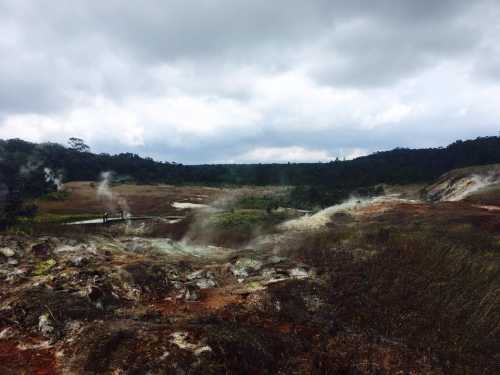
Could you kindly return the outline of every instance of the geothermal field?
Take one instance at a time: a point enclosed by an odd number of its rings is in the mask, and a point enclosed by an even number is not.
[[[64,185],[58,200],[40,200],[40,213],[28,229],[7,232],[0,237],[0,374],[106,373],[113,374],[414,374],[493,373],[498,369],[500,264],[499,253],[500,207],[497,166],[453,171],[428,186],[384,186],[384,192],[374,196],[353,196],[339,205],[310,211],[276,206],[262,208],[258,201],[286,195],[289,188],[257,187],[223,188],[156,185],[115,184],[108,174],[99,182],[72,182]]]
[[[500,0],[52,0],[0,0],[0,375],[500,375]]]

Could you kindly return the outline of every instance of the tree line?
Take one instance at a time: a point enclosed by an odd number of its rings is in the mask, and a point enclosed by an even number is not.
[[[402,184],[428,182],[451,169],[475,165],[481,165],[500,162],[500,137],[492,136],[454,142],[446,147],[419,149],[397,148],[390,151],[378,152],[351,160],[320,163],[241,164],[188,165],[172,162],[160,162],[131,153],[122,153],[114,155],[92,153],[87,145],[80,138],[71,138],[67,147],[57,143],[31,143],[20,139],[0,140],[0,222],[5,222],[6,212],[21,210],[30,211],[30,207],[22,207],[21,202],[55,189],[54,180],[47,177],[47,169],[64,181],[97,180],[103,171],[113,171],[118,179],[143,184],[163,183],[179,185],[184,184],[221,185],[273,185],[312,186],[322,191],[343,192],[350,189],[373,186],[381,183],[392,184]]]

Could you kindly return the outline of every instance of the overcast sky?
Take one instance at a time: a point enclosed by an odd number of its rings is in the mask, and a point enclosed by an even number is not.
[[[429,147],[445,145],[455,140],[498,134],[500,128],[500,0],[216,0],[74,0],[68,1],[0,0],[0,138],[20,138],[36,142],[49,141],[64,143],[70,137],[81,137],[97,152],[132,152],[157,159],[187,163],[226,162],[326,161],[338,156],[348,158],[396,147]]]

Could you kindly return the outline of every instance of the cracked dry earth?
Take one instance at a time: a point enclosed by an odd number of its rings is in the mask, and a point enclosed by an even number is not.
[[[356,373],[439,373],[429,367],[425,357],[415,355],[396,342],[385,340],[374,341],[362,334],[343,329],[334,317],[330,294],[315,270],[307,265],[265,248],[258,250],[235,250],[217,247],[194,247],[164,239],[89,236],[83,240],[53,237],[2,236],[0,240],[0,374],[299,374]]]

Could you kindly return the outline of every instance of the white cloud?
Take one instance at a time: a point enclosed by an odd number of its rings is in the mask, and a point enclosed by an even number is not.
[[[235,161],[252,162],[310,162],[327,161],[335,159],[327,151],[323,150],[306,149],[299,146],[293,146],[289,147],[258,147],[234,158]]]
[[[5,138],[18,137],[37,142],[49,139],[63,142],[71,136],[82,136],[91,144],[100,140],[119,143],[132,147],[142,146],[147,142],[162,141],[166,145],[187,146],[200,140],[240,131],[243,134],[254,133],[259,119],[259,113],[233,100],[221,98],[175,96],[177,97],[158,97],[152,98],[132,97],[120,102],[114,102],[102,97],[82,101],[81,106],[57,116],[37,115],[18,115],[8,116],[0,126],[0,136]]]
[[[365,150],[360,148],[354,148],[340,149],[337,154],[333,155],[328,150],[314,149],[309,149],[298,146],[291,146],[287,147],[258,147],[244,153],[232,159],[233,162],[278,162],[282,163],[291,162],[326,162],[338,159],[350,160],[358,157],[367,155],[369,153]]]
[[[347,160],[351,160],[360,157],[365,156],[369,153],[367,150],[360,148],[353,148],[351,149],[341,150],[340,155],[341,153],[342,158],[344,158]]]
[[[52,118],[47,116],[32,114],[26,115],[13,115],[6,118],[0,127],[0,138],[19,138],[34,142],[42,142],[59,133],[62,129],[62,125]]]
[[[386,107],[381,108],[380,111],[375,111],[371,113],[364,114],[360,114],[360,122],[364,127],[371,128],[381,125],[394,124],[401,123],[404,119],[409,117],[415,111],[410,105],[398,103],[392,105],[390,104]]]
[[[333,0],[287,0],[242,2],[226,0],[199,2],[171,0],[121,3],[116,1],[75,0],[72,4],[47,7],[25,0],[0,2],[0,72],[0,138],[20,137],[28,140],[65,142],[71,135],[83,138],[98,152],[129,151],[182,162],[243,161],[297,160],[304,161],[328,160],[337,156],[351,158],[368,152],[399,146],[428,146],[443,145],[457,138],[495,134],[500,123],[500,74],[495,63],[500,57],[500,28],[495,23],[500,7],[496,2],[485,0],[474,2],[462,0],[390,0],[363,4]]]

